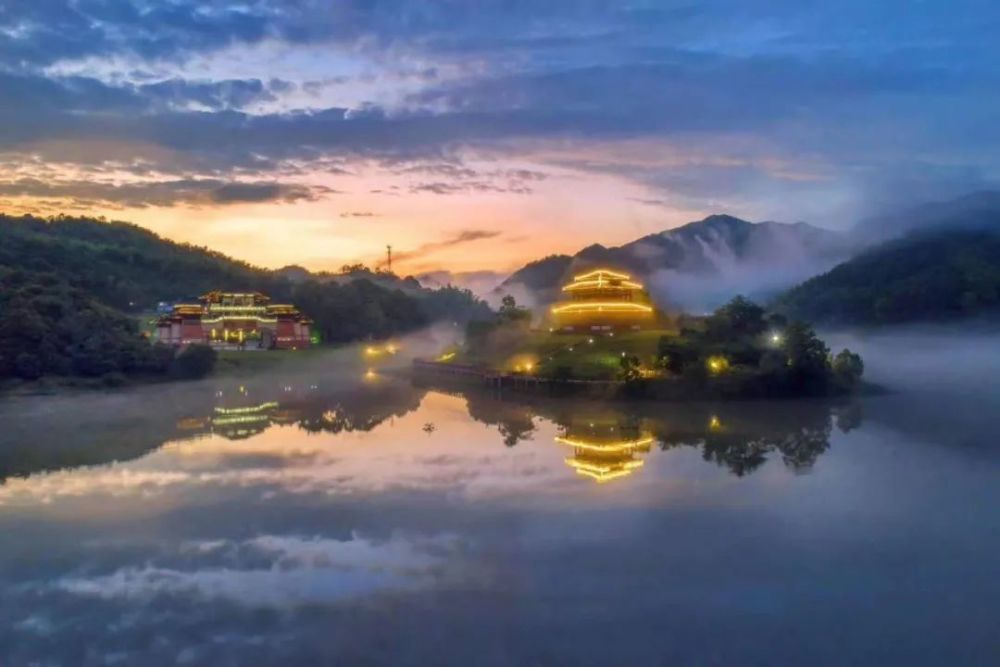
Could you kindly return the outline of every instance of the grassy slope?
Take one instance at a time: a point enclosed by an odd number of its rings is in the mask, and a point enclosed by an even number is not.
[[[555,334],[544,331],[531,331],[521,336],[498,340],[486,350],[476,353],[460,350],[450,362],[482,365],[511,372],[516,371],[519,365],[523,370],[529,362],[533,365],[532,373],[539,376],[554,376],[560,367],[568,367],[576,379],[614,379],[620,369],[620,359],[623,353],[638,356],[642,365],[651,365],[655,359],[659,337],[674,332],[666,330],[648,330],[642,331],[617,333],[613,335]]]

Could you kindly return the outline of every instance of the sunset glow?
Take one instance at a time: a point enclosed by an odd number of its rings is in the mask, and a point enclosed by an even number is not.
[[[960,11],[894,12],[889,30],[869,2],[811,8],[791,6],[750,21],[738,7],[711,2],[682,12],[657,4],[559,3],[541,12],[494,2],[474,9],[448,3],[361,6],[353,3],[174,3],[170,6],[135,0],[118,14],[75,2],[57,11],[12,9],[0,15],[0,87],[5,99],[0,136],[0,210],[9,213],[95,215],[134,222],[169,238],[210,247],[268,268],[296,263],[310,269],[335,270],[346,263],[380,264],[390,243],[399,273],[508,271],[545,254],[576,252],[589,243],[616,245],[718,212],[754,219],[801,220],[840,229],[916,190],[930,199],[978,188],[996,180],[998,135],[990,128],[997,46],[988,22],[959,22]],[[944,105],[952,116],[944,126],[932,114]]]

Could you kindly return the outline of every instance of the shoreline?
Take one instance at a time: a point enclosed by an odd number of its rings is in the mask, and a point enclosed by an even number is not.
[[[694,383],[682,378],[650,378],[631,383],[621,380],[600,380],[566,379],[508,373],[487,367],[453,364],[414,358],[411,368],[411,376],[414,382],[429,380],[428,386],[434,386],[434,380],[465,387],[476,386],[495,392],[511,391],[517,393],[573,398],[585,397],[600,400],[645,401],[679,403],[690,401],[721,400],[732,401],[790,401],[808,399],[842,399],[860,396],[884,395],[892,392],[887,387],[863,381],[855,392],[804,393],[795,395],[782,394],[734,393],[724,387]]]

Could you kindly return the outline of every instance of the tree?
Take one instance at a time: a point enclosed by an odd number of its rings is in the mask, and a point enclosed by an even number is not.
[[[214,369],[217,359],[217,354],[214,348],[208,345],[193,344],[186,347],[178,354],[171,367],[172,374],[183,379],[197,379],[207,376]]]
[[[864,371],[864,365],[860,356],[845,348],[835,356],[831,364],[834,378],[838,385],[845,389],[854,389],[860,381]]]
[[[620,369],[619,377],[627,384],[634,383],[641,379],[640,362],[639,358],[635,355],[622,354],[619,361]]]
[[[787,327],[785,331],[783,347],[788,359],[790,389],[804,394],[824,393],[828,385],[830,371],[829,350],[825,343],[816,336],[814,330],[808,325],[802,322],[794,322]]]
[[[706,321],[706,335],[709,339],[718,340],[732,340],[745,337],[754,337],[759,335],[767,329],[767,323],[764,318],[765,312],[763,308],[742,296],[737,296],[728,303],[715,311]]]
[[[14,362],[14,369],[17,376],[23,379],[32,380],[39,378],[43,373],[42,364],[37,356],[28,352],[22,352],[16,358]]]
[[[697,363],[698,357],[698,352],[685,338],[676,336],[663,336],[658,340],[657,357],[657,365],[676,375],[681,374],[686,366]]]

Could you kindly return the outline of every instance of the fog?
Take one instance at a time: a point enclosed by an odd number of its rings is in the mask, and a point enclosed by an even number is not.
[[[656,303],[667,309],[699,314],[707,313],[724,304],[739,294],[758,302],[765,303],[784,291],[807,279],[825,272],[836,264],[832,261],[820,264],[803,260],[778,266],[765,260],[749,262],[740,262],[727,258],[718,258],[716,274],[688,273],[676,270],[660,270],[651,275],[647,283],[651,295]]]
[[[220,360],[216,374],[201,380],[143,384],[106,390],[59,389],[52,395],[7,396],[0,399],[0,464],[39,446],[54,449],[64,446],[64,442],[78,442],[80,431],[92,430],[94,434],[133,434],[138,450],[148,434],[184,416],[210,411],[218,398],[232,395],[237,387],[250,395],[269,400],[287,388],[314,388],[326,394],[350,394],[363,385],[369,369],[379,376],[406,373],[415,357],[432,356],[459,339],[462,329],[452,324],[440,324],[390,341],[399,349],[396,354],[381,354],[374,358],[364,353],[368,346],[383,347],[389,341],[369,342],[333,348],[319,348],[294,354],[263,358],[267,351],[245,351],[241,366],[233,370],[226,370],[224,361]]]
[[[975,449],[979,455],[997,456],[1000,451],[993,440],[984,440],[981,434],[994,432],[1000,424],[1000,337],[1000,323],[972,322],[961,324],[895,327],[875,330],[820,331],[834,353],[845,347],[862,354],[865,365],[865,380],[878,386],[879,394],[864,398],[866,419],[882,422],[896,430],[920,438]]]

